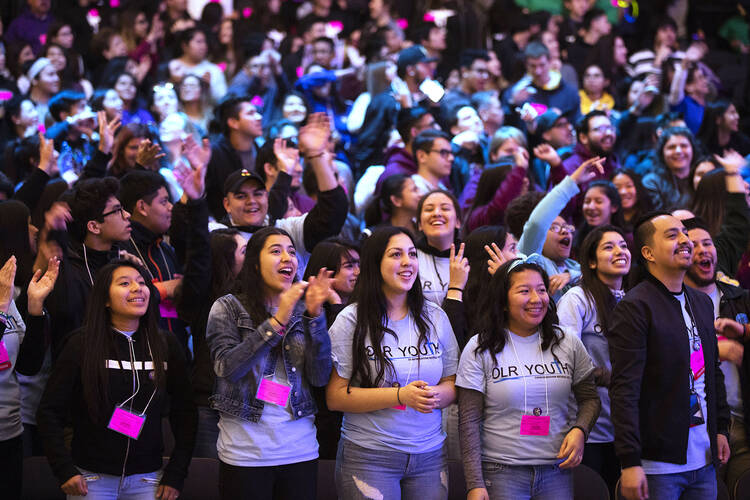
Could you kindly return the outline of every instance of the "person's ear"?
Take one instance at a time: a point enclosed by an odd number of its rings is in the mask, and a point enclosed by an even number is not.
[[[279,172],[279,168],[275,166],[270,163],[266,162],[263,166],[264,171],[266,175],[266,177],[274,177]]]
[[[393,206],[400,208],[403,206],[403,199],[395,195],[390,195],[390,200]]]
[[[234,130],[238,128],[239,122],[238,124],[238,119],[233,117],[229,117],[226,122],[230,130]]]
[[[653,254],[653,250],[648,246],[644,245],[641,249],[641,254],[644,259],[648,262],[654,262],[655,260]]]
[[[139,199],[136,203],[134,208],[134,212],[139,215],[140,215],[145,218],[148,217],[148,204],[143,199]]]
[[[229,197],[227,196],[223,198],[222,202],[224,210],[228,213],[229,212],[230,204]]]
[[[87,231],[92,233],[93,234],[97,235],[101,233],[100,223],[99,222],[94,220],[90,220],[89,222],[88,220],[86,227]]]
[[[418,164],[421,162],[425,161],[427,153],[421,150],[417,150],[415,151],[415,155]]]

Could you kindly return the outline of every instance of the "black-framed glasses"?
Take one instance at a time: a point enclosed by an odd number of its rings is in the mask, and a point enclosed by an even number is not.
[[[430,152],[435,152],[439,154],[442,158],[446,158],[446,159],[453,155],[453,154],[452,150],[448,149],[442,149],[438,150],[430,150]]]
[[[104,218],[108,216],[119,212],[121,217],[125,220],[125,212],[124,208],[120,205],[117,205],[115,208],[110,211],[104,213],[100,215],[99,219],[103,220]]]

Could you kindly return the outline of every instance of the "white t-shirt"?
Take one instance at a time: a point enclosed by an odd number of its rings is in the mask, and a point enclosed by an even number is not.
[[[397,382],[402,387],[420,379],[432,386],[439,384],[440,379],[456,374],[459,351],[456,339],[447,316],[440,308],[425,300],[425,315],[428,320],[428,343],[418,344],[419,332],[410,313],[399,321],[388,320],[386,327],[395,332],[396,336],[385,333],[381,345],[385,356],[391,360],[395,374],[386,369],[381,387],[394,387]],[[364,413],[344,413],[341,437],[367,449],[416,453],[430,452],[442,446],[446,434],[441,430],[441,410],[425,414],[408,407],[404,410],[390,408]],[[353,304],[346,307],[337,317],[329,331],[331,338],[333,362],[339,376],[345,379],[351,379],[354,369],[352,362],[352,344],[357,315],[357,305]],[[377,373],[374,358],[370,358],[371,373]],[[368,337],[365,344],[370,353],[372,348]],[[359,381],[351,380],[352,387],[359,387]]]
[[[593,369],[590,357],[580,339],[568,330],[555,348],[541,351],[539,333],[524,338],[508,331],[508,340],[503,350],[493,358],[488,351],[475,353],[478,343],[478,335],[473,336],[468,342],[462,353],[456,382],[457,386],[478,391],[484,394],[484,413],[481,432],[482,448],[482,460],[512,465],[532,465],[561,463],[557,456],[562,442],[572,425],[568,408],[572,387],[590,375]],[[520,435],[522,415],[533,415],[535,407],[541,410],[541,415],[550,417],[549,435],[543,436]]]
[[[438,257],[430,254],[418,249],[417,253],[419,269],[419,276],[425,298],[440,307],[447,293],[450,280],[450,260],[446,257]]]
[[[649,460],[642,460],[642,468],[646,474],[670,474],[697,470],[711,463],[711,449],[710,440],[707,428],[707,413],[705,387],[705,373],[694,382],[694,390],[697,394],[700,402],[704,423],[690,428],[689,433],[687,451],[687,463],[683,465]],[[690,333],[693,322],[686,308],[686,298],[684,292],[674,296],[680,302],[685,326],[685,341],[690,344],[689,353],[693,353],[693,340]],[[686,383],[690,383],[689,373],[684,373]],[[701,341],[696,331],[694,337]]]
[[[219,437],[217,441],[217,449],[220,460],[227,464],[244,467],[272,466],[304,462],[318,458],[318,445],[313,415],[294,420],[289,402],[284,408],[266,401],[259,422],[252,422],[221,412],[219,423]],[[277,383],[288,385],[288,381],[282,358],[278,356],[275,371],[271,380]]]

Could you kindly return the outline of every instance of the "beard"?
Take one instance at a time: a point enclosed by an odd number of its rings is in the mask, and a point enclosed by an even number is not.
[[[714,269],[711,279],[705,279],[698,275],[696,271],[695,272],[692,265],[687,271],[687,277],[694,283],[699,287],[705,287],[715,282],[717,273],[716,269]]]

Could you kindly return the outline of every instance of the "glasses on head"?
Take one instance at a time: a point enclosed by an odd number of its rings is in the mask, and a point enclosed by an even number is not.
[[[430,150],[430,152],[434,152],[439,154],[442,158],[446,159],[453,155],[453,154],[452,150],[448,149],[441,149],[439,150]]]
[[[610,125],[602,125],[592,129],[592,131],[595,131],[602,134],[607,133],[611,133],[615,131],[615,130],[614,126]]]
[[[121,217],[125,220],[125,212],[124,208],[120,205],[118,205],[110,211],[101,214],[100,219],[104,220],[103,219],[108,216],[119,212]]]
[[[565,232],[571,234],[575,233],[576,230],[574,226],[569,224],[562,224],[554,223],[550,226],[549,231],[559,234]]]

